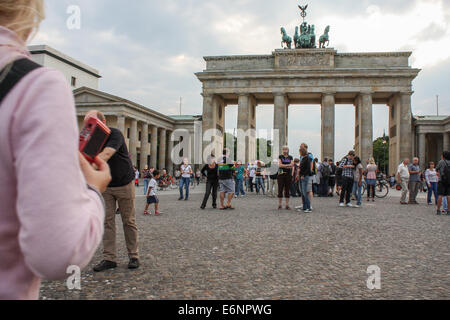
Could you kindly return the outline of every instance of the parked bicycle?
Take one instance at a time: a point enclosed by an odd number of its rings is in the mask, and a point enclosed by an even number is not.
[[[390,186],[386,179],[384,174],[382,174],[377,176],[377,180],[375,188],[375,196],[378,198],[386,198],[389,193]],[[365,179],[362,183],[362,195],[364,195],[367,189],[367,185],[365,181]]]

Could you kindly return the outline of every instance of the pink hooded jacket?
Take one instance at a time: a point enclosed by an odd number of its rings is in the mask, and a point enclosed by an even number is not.
[[[89,189],[80,168],[78,154],[78,133],[73,96],[72,92],[65,78],[58,71],[40,67],[23,78],[4,99],[0,106],[0,299],[39,299],[40,277],[51,280],[69,277],[66,273],[68,266],[76,265],[82,268],[88,264],[101,240],[103,232],[104,210],[103,200],[96,192]],[[25,45],[14,32],[0,26],[0,71],[11,61],[30,56]]]

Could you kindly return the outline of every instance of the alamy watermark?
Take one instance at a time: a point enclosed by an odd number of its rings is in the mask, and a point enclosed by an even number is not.
[[[68,290],[81,290],[81,271],[80,267],[75,265],[72,265],[67,268],[66,273],[71,275],[67,278],[66,283]]]
[[[366,282],[368,290],[380,290],[381,288],[381,270],[379,266],[375,265],[370,265],[367,269],[367,273],[369,276]]]
[[[70,5],[69,7],[68,5],[66,12],[69,16],[66,21],[66,25],[69,30],[80,30],[81,28],[81,10],[79,6],[77,5]]]

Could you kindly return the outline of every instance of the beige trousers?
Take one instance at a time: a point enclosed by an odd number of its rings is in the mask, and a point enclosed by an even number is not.
[[[103,243],[104,249],[104,259],[110,261],[116,261],[116,209],[118,205],[121,215],[127,250],[129,258],[138,258],[138,231],[136,223],[136,214],[134,202],[135,200],[135,191],[134,180],[127,185],[120,187],[108,188],[103,194],[106,209],[105,218]]]

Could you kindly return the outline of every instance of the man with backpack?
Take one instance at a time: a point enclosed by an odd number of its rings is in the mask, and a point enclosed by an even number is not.
[[[331,169],[327,158],[325,158],[321,164],[320,167],[320,182],[319,193],[319,197],[327,197],[328,195],[329,185],[329,181],[331,174]]]
[[[441,207],[444,197],[446,197],[448,203],[450,203],[450,151],[444,151],[442,157],[442,158],[439,162],[436,168],[437,174],[439,178],[438,185],[438,194],[437,215],[441,215]],[[450,213],[447,211],[447,215]]]

